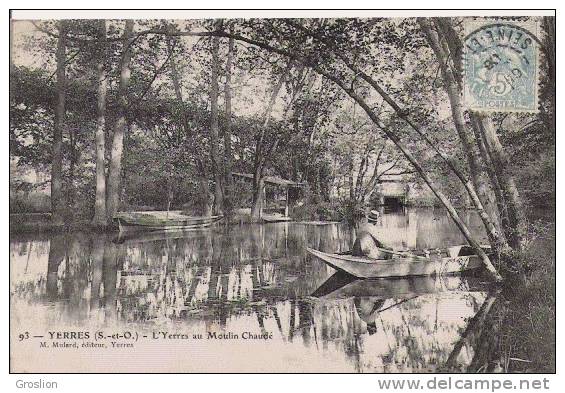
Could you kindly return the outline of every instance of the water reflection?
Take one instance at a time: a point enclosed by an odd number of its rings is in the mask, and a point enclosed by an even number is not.
[[[293,359],[287,371],[332,371],[385,372],[477,369],[474,364],[485,364],[476,358],[476,352],[484,358],[478,343],[485,316],[495,300],[484,283],[475,278],[456,277],[361,281],[334,274],[334,270],[304,252],[307,246],[329,252],[348,251],[355,237],[355,231],[343,225],[310,225],[280,223],[227,228],[181,234],[154,233],[130,238],[115,238],[109,235],[79,233],[52,236],[24,235],[13,238],[10,244],[12,323],[17,331],[31,314],[40,330],[72,326],[91,329],[108,326],[131,326],[148,330],[168,325],[185,332],[234,331],[246,330],[259,333],[272,333],[273,340],[268,343],[273,371],[281,371],[277,361]],[[405,213],[385,214],[379,224],[388,242],[406,247],[434,247],[460,243],[461,239],[452,232],[450,224],[435,212],[409,212]],[[193,370],[193,365],[186,364],[175,371]],[[239,371],[241,366],[228,364],[228,369]],[[255,349],[246,348],[252,358]]]

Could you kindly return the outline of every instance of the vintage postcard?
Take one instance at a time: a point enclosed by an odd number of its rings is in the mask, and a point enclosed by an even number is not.
[[[237,11],[10,11],[9,129],[10,199],[10,373],[555,373],[556,40],[554,11]]]

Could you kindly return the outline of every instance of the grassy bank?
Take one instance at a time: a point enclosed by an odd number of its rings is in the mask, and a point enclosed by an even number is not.
[[[473,347],[475,351],[471,365],[466,371],[473,372],[555,373],[555,292],[556,288],[555,271],[555,224],[542,219],[531,226],[530,240],[523,251],[514,255],[513,272],[506,271],[504,283],[484,321],[475,331]]]
[[[555,372],[555,327],[556,285],[555,268],[556,254],[555,221],[539,220],[531,226],[529,242],[523,252],[517,255],[517,263],[524,268],[520,275],[508,279],[502,294],[504,298],[508,303],[504,313],[498,317],[504,317],[504,323],[500,324],[501,355],[506,361],[508,371],[515,372]]]

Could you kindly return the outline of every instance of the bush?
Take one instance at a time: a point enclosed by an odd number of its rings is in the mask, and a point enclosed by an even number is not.
[[[343,199],[340,204],[340,211],[343,218],[346,221],[351,225],[354,225],[366,216],[366,208],[363,202],[351,199]]]
[[[304,203],[301,205],[292,207],[290,211],[290,215],[294,220],[301,221],[341,221],[343,217],[339,204],[334,202],[328,202],[321,199],[318,195],[310,194],[305,199]]]
[[[302,205],[293,207],[291,210],[290,215],[294,220],[301,221],[345,221],[350,224],[353,225],[366,216],[366,207],[363,202],[349,199],[336,200],[328,202],[323,200],[317,195],[311,194],[306,197],[305,201]]]
[[[28,193],[12,193],[10,196],[10,204],[9,209],[10,213],[35,213],[50,212],[51,210],[50,196],[48,194],[37,192],[32,192]]]
[[[529,160],[522,166],[517,174],[517,183],[520,187],[520,191],[526,204],[533,208],[537,207],[550,208],[555,206],[555,175],[556,171],[555,162],[556,162],[554,152],[549,152],[546,154],[542,155],[536,160]]]

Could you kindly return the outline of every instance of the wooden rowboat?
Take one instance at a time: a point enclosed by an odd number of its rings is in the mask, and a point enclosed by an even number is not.
[[[178,213],[169,215],[157,214],[153,212],[133,212],[131,213],[119,213],[114,219],[118,226],[121,233],[126,232],[149,231],[187,231],[200,229],[209,227],[223,218],[223,216],[205,216],[199,217],[183,215]]]
[[[265,214],[262,214],[261,218],[264,222],[268,223],[285,222],[292,221],[292,218],[283,215],[279,213],[267,214],[263,213]]]
[[[471,254],[472,249],[468,246],[459,246],[444,250],[443,254],[430,257],[398,252],[390,252],[394,255],[392,259],[375,259],[347,254],[331,254],[308,248],[309,253],[321,259],[327,264],[337,270],[342,271],[359,278],[370,278],[399,277],[456,274],[482,267],[482,262],[478,256]]]

